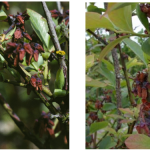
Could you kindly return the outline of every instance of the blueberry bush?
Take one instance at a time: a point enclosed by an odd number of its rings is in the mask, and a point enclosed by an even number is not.
[[[93,148],[98,149],[149,149],[150,135],[150,67],[149,63],[150,59],[149,43],[150,39],[150,25],[149,21],[150,15],[150,3],[144,3],[104,3],[104,8],[100,8],[95,5],[95,3],[91,3],[87,6],[86,19],[86,144],[87,149]],[[137,32],[138,25],[134,29],[133,27],[134,22],[133,18],[140,21],[144,28]]]

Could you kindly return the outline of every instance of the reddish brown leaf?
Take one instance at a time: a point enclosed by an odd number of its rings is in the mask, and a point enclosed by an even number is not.
[[[127,148],[132,149],[150,149],[150,144],[149,146],[150,140],[150,138],[148,136],[141,134],[133,134],[125,140],[125,145],[126,143]]]

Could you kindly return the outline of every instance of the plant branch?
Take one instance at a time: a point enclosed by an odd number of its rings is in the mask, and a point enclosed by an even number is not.
[[[13,68],[17,70],[24,79],[26,82],[27,83],[31,82],[30,81],[30,77],[31,77],[30,73],[28,73],[23,67],[22,68],[20,64],[17,65],[17,67],[13,67],[13,59],[11,58],[6,58],[8,57],[4,55],[4,50],[2,46],[0,44],[0,54],[2,54],[2,55],[8,63],[8,66]],[[56,109],[46,98],[41,92],[39,93],[36,89],[32,90],[39,96],[41,100],[44,104],[50,111],[52,113],[56,114],[57,110]],[[43,85],[42,84],[42,89],[47,95],[52,96],[52,95],[49,89]]]
[[[122,53],[120,44],[118,44],[118,47],[120,55],[122,67],[122,69],[124,73],[125,78],[127,85],[128,92],[129,98],[130,101],[132,106],[134,106],[136,104],[133,98],[133,96],[131,90],[129,79],[126,67],[125,61],[123,57],[123,54]],[[119,37],[117,34],[117,39]]]
[[[49,31],[51,38],[52,41],[56,51],[60,51],[61,49],[58,39],[55,29],[53,25],[53,23],[50,11],[49,11],[45,2],[43,0],[42,2],[44,11],[47,19],[49,30]]]
[[[11,107],[9,105],[5,100],[3,96],[2,96],[0,92],[0,103],[10,116],[21,131],[25,136],[25,138],[32,142],[33,143],[38,147],[41,149],[44,149],[45,147],[43,145],[36,137],[24,124],[20,119],[13,111]]]
[[[62,15],[63,11],[63,10],[61,6],[61,2],[59,1],[55,2],[57,3],[58,12],[59,10]]]
[[[21,83],[15,82],[17,81],[12,81],[8,79],[5,79],[3,82],[12,84],[16,86],[25,87],[26,89],[27,85],[28,84]]]

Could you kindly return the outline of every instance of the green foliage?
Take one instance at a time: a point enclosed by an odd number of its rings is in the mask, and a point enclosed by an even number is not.
[[[148,27],[148,20],[146,16],[141,11],[138,3],[108,3],[107,9],[102,15],[101,12],[96,12],[96,7],[92,4],[87,7],[86,20],[86,29],[90,29],[92,31],[87,30],[86,37],[86,129],[90,130],[87,135],[86,140],[87,148],[112,149],[125,148],[121,146],[126,144],[127,148],[133,148],[137,149],[141,147],[137,143],[133,142],[132,146],[134,147],[129,147],[132,142],[130,138],[132,132],[128,130],[132,124],[134,127],[132,130],[137,136],[134,124],[138,121],[140,110],[141,98],[132,94],[132,92],[130,97],[128,90],[130,84],[130,91],[134,88],[135,81],[135,77],[139,71],[146,68],[149,62],[150,58],[149,47],[149,35],[144,33],[142,30],[137,33],[134,32],[132,28],[132,14],[136,12],[141,22],[147,30]],[[113,48],[117,48],[117,58],[119,61],[119,66],[116,67],[119,71],[119,76],[116,76],[115,68],[114,64],[114,60],[111,52]],[[116,89],[120,86],[121,96],[120,105],[116,99],[117,95]],[[137,106],[131,106],[131,97],[136,101]],[[116,78],[120,80],[120,85],[116,84]],[[119,122],[122,126],[117,130],[117,126]],[[129,137],[128,144],[124,141]],[[126,81],[128,76],[129,84],[128,86]],[[136,37],[130,39],[130,37],[136,35]],[[107,42],[107,46],[102,40],[103,40]],[[120,51],[118,48],[118,43],[120,46]],[[119,55],[121,50],[122,57]],[[102,39],[100,41],[97,37]],[[96,137],[96,144],[94,142]],[[93,136],[93,142],[91,136]],[[136,144],[135,148],[133,145]],[[124,67],[125,64],[126,70]]]
[[[63,68],[59,69],[58,70],[56,76],[55,84],[55,88],[58,89],[62,89],[64,85],[65,81],[64,77]]]
[[[96,122],[91,124],[90,129],[90,133],[93,133],[97,131],[106,127],[107,125],[108,127],[108,122],[104,121],[102,122]]]
[[[111,140],[113,139],[109,136],[106,136],[106,137],[102,139],[102,140],[99,144],[99,146],[98,144],[99,149],[109,149],[114,147],[117,143]]]
[[[0,20],[3,20],[7,18],[7,16],[5,12],[1,9],[0,12]]]
[[[38,36],[39,38],[47,49],[51,48],[50,47],[50,35],[48,33],[48,25],[46,19],[41,16],[41,15],[34,11],[30,9],[27,9],[27,13],[29,14],[30,18],[29,17],[31,24],[31,25],[34,30]]]

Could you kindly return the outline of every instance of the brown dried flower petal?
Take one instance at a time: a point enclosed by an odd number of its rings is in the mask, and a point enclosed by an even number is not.
[[[26,61],[27,65],[30,65],[32,57],[32,54],[30,54],[26,53]]]
[[[5,2],[0,2],[0,10],[2,5],[3,5],[6,10],[9,10],[9,6],[8,2],[4,1]]]
[[[142,99],[146,99],[147,97],[147,89],[146,88],[142,88]]]
[[[23,31],[23,36],[27,39],[32,41],[32,39],[28,33],[24,32]]]
[[[20,29],[19,27],[18,30],[17,28],[14,34],[14,37],[17,41],[17,39],[21,39],[22,37],[22,33]]]
[[[29,43],[24,43],[24,48],[25,50],[28,54],[32,54],[33,53],[33,49],[31,47]]]
[[[17,45],[15,42],[9,42],[8,44],[7,42],[6,48],[14,48],[15,49]]]
[[[54,126],[54,122],[53,121],[49,119],[48,122],[48,123],[50,126]]]
[[[142,89],[140,85],[137,85],[137,93],[139,97],[142,97]]]
[[[50,136],[54,137],[54,130],[51,128],[47,128],[47,130]]]
[[[34,59],[37,63],[39,55],[39,51],[38,50],[34,50]]]
[[[34,76],[32,76],[30,80],[31,85],[34,87],[36,87],[36,77]]]
[[[14,59],[14,66],[17,67],[18,61],[18,54],[17,54]]]
[[[25,55],[25,51],[22,47],[19,51],[19,60],[22,61]]]
[[[36,43],[34,45],[36,50],[38,50],[40,52],[44,52],[44,50],[42,46],[40,44]]]
[[[24,32],[25,32],[25,28],[24,24],[20,26],[20,29]]]
[[[36,85],[37,85],[36,89],[37,91],[39,87],[42,92],[42,80],[39,78],[37,78],[36,81]]]
[[[21,15],[19,15],[15,18],[17,19],[19,23],[24,24],[24,20],[22,19]]]
[[[20,43],[19,43],[16,49],[17,54],[22,47],[22,44]]]

